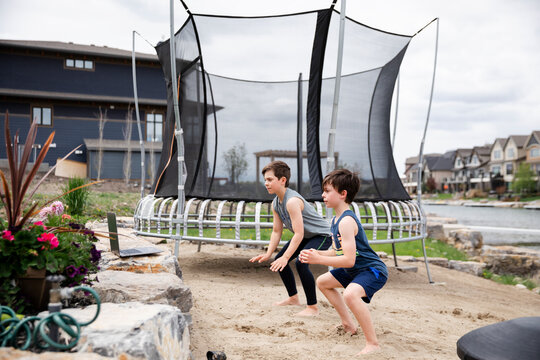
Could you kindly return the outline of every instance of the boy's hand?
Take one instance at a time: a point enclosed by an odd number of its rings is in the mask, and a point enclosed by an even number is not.
[[[269,256],[266,254],[262,254],[257,256],[256,256],[250,259],[249,261],[252,262],[258,262],[260,263],[269,260],[270,256]]]
[[[316,259],[320,256],[316,249],[305,249],[300,252],[299,257],[300,261],[303,263],[308,263],[312,264],[316,263]]]
[[[275,272],[280,271],[288,264],[288,259],[287,259],[282,256],[273,262],[271,263],[270,270]]]

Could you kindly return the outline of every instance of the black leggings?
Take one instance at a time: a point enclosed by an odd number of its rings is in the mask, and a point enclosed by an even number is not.
[[[316,287],[314,278],[309,268],[308,264],[300,262],[300,261],[297,257],[303,249],[309,249],[324,250],[328,249],[331,244],[331,237],[319,235],[309,239],[304,238],[294,253],[289,259],[289,262],[296,258],[295,264],[307,299],[307,305],[314,305],[317,303],[316,294]],[[279,273],[282,280],[287,290],[289,296],[293,296],[297,294],[297,290],[294,275],[288,263]],[[275,259],[279,258],[283,255],[290,245],[290,240],[276,256]]]

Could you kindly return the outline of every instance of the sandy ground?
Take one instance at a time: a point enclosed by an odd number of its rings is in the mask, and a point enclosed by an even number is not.
[[[363,334],[352,336],[340,333],[334,326],[340,323],[338,315],[322,294],[318,293],[320,315],[313,318],[302,318],[293,316],[304,306],[275,307],[271,305],[287,296],[278,274],[271,272],[266,264],[252,264],[247,260],[262,250],[238,248],[229,245],[203,244],[199,253],[196,244],[184,243],[180,245],[179,261],[185,281],[191,288],[195,301],[192,309],[193,327],[191,336],[192,350],[195,359],[205,359],[207,350],[225,351],[228,359],[332,359],[353,358],[364,346]],[[417,273],[397,271],[388,260],[389,280],[383,289],[376,294],[369,306],[381,347],[381,351],[362,357],[368,359],[457,359],[456,342],[461,336],[474,329],[494,323],[519,317],[540,315],[540,296],[530,291],[496,283],[485,279],[432,265],[430,269],[435,285],[428,283],[425,266],[419,264]],[[311,265],[316,276],[326,271],[327,267]],[[305,296],[297,278],[300,299],[305,305]]]

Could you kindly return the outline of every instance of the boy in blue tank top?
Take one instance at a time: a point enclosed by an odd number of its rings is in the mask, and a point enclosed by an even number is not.
[[[360,182],[357,176],[348,170],[344,169],[339,169],[328,174],[323,180],[323,198],[327,208],[333,208],[336,214],[332,221],[331,227],[333,240],[332,249],[321,251],[311,249],[302,251],[299,257],[301,262],[313,264],[321,264],[334,267],[334,269],[318,277],[317,285],[339,314],[345,331],[355,334],[357,330],[355,323],[347,310],[347,305],[360,325],[366,339],[366,345],[359,354],[366,354],[380,349],[375,331],[367,305],[376,291],[380,290],[387,281],[388,273],[386,266],[369,245],[364,231],[357,217],[349,208],[359,188]],[[335,288],[344,288],[343,298]]]
[[[276,303],[275,305],[300,305],[294,275],[288,263],[297,257],[302,249],[314,249],[323,250],[328,249],[331,243],[331,235],[330,226],[302,196],[295,191],[288,188],[290,175],[290,167],[282,161],[273,161],[264,167],[262,171],[265,181],[265,185],[269,193],[277,195],[272,202],[273,216],[273,228],[267,252],[250,259],[250,262],[261,262],[269,260],[279,244],[284,226],[295,234],[276,256],[270,267],[271,271],[278,272],[287,290],[289,297],[282,301]],[[313,316],[319,313],[317,305],[315,280],[307,263],[302,263],[297,259],[295,263],[307,300],[307,307],[296,315],[303,316]]]

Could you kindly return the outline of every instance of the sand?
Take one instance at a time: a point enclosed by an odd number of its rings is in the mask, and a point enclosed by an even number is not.
[[[305,306],[278,307],[271,305],[287,296],[278,274],[271,272],[268,264],[253,264],[248,262],[249,258],[261,252],[257,249],[236,248],[231,245],[203,244],[199,253],[196,244],[184,243],[180,245],[179,260],[185,283],[191,288],[193,295],[191,346],[194,359],[205,359],[207,350],[224,351],[228,359],[334,359],[353,358],[364,346],[363,334],[353,336],[341,333],[334,326],[341,324],[338,315],[322,294],[318,292],[320,315],[312,318],[303,318],[294,316]],[[527,290],[499,284],[489,280],[433,265],[430,268],[435,285],[428,283],[425,267],[422,263],[418,264],[418,272],[402,272],[393,267],[393,261],[387,260],[389,279],[384,288],[376,294],[369,306],[381,348],[379,352],[361,357],[368,359],[457,359],[456,342],[461,336],[474,329],[494,323],[519,317],[540,315],[540,295]],[[311,266],[315,276],[327,271],[326,266]],[[305,305],[305,298],[300,282],[296,279],[301,301]]]

